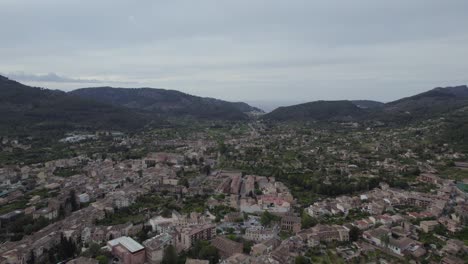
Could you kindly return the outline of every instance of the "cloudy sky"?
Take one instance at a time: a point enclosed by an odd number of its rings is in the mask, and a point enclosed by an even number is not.
[[[414,94],[438,86],[468,84],[468,1],[464,0],[352,0],[325,0],[321,1],[277,0],[137,0],[0,0],[0,73],[32,85],[65,90],[89,86],[148,87],[175,89],[193,94],[231,100],[260,101],[309,101],[323,99],[371,99],[387,101]]]

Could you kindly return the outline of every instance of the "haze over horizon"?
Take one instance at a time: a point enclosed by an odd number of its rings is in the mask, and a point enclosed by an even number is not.
[[[106,86],[121,87],[151,87],[177,90],[195,95],[232,101],[261,102],[302,102],[318,100],[367,99],[386,102],[412,95],[440,86],[454,86],[468,83],[468,30],[467,1],[456,0],[448,2],[431,0],[402,1],[290,1],[286,2],[258,1],[148,1],[60,1],[56,0],[32,1],[5,0],[0,3],[0,15],[2,43],[0,47],[0,73],[26,84],[54,89],[69,90],[86,87]]]

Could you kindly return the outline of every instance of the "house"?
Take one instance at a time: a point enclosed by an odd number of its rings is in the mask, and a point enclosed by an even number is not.
[[[208,260],[204,260],[194,259],[187,258],[185,264],[209,264],[210,262]]]
[[[421,221],[420,224],[420,228],[426,233],[433,231],[439,224],[438,222],[434,220],[429,220],[431,221]]]
[[[384,240],[389,237],[391,236],[391,230],[384,226],[382,226],[375,229],[365,231],[363,234],[363,238],[370,242],[372,244],[378,246],[382,246],[384,243],[383,239]]]
[[[453,239],[449,239],[446,244],[443,248],[442,251],[449,253],[454,255],[461,251],[464,247],[464,242],[460,240]]]
[[[157,264],[161,263],[164,255],[164,249],[170,245],[174,245],[173,236],[167,233],[164,233],[149,239],[143,242],[143,244],[146,250],[146,261],[151,264]]]
[[[370,203],[364,204],[362,208],[365,211],[373,215],[381,215],[384,211],[386,207],[386,205],[384,201],[382,200],[378,200],[380,201],[373,201]]]
[[[343,241],[349,241],[349,230],[343,226],[335,225],[320,225],[320,224],[311,228],[309,233],[307,234],[307,238],[309,246],[312,247],[319,245],[320,242]]]
[[[433,184],[440,184],[442,183],[441,179],[437,176],[433,174],[429,173],[423,173],[425,174],[421,174],[417,179],[421,182],[423,182]]]
[[[82,203],[88,203],[90,201],[90,197],[87,193],[83,193],[79,195],[78,196],[79,202]]]
[[[288,231],[294,233],[296,233],[300,231],[301,229],[301,218],[293,215],[286,215],[281,217],[280,226],[281,224],[281,230]]]
[[[4,227],[9,223],[13,222],[20,217],[24,215],[24,211],[20,210],[16,210],[2,215],[0,215],[0,227]]]
[[[274,238],[278,233],[280,231],[275,228],[274,228],[253,227],[247,228],[243,237],[248,240],[254,241],[256,242],[260,242]]]
[[[361,219],[363,220],[358,220],[353,223],[353,225],[360,229],[360,230],[364,230],[369,229],[372,225],[373,227],[373,222],[371,220],[365,219]]]
[[[465,263],[464,260],[461,259],[452,255],[448,255],[441,260],[440,264],[463,264]]]
[[[243,219],[243,214],[239,212],[233,212],[226,214],[224,217],[224,222],[236,222]]]
[[[131,238],[129,237],[123,236],[109,241],[108,240],[107,245],[111,252],[115,257],[118,257],[123,264],[144,264],[146,259],[145,248],[140,244]]]
[[[250,258],[248,255],[240,253],[237,253],[219,263],[224,264],[241,264],[254,263],[256,262],[251,262]]]
[[[258,256],[263,255],[267,253],[268,253],[268,249],[267,246],[262,243],[258,243],[260,244],[254,244],[256,245],[252,246],[250,254],[253,256]]]
[[[236,174],[231,177],[232,179],[230,187],[230,193],[236,195],[240,193],[242,181],[241,179],[241,175],[240,174]]]
[[[58,217],[58,210],[49,208],[41,208],[43,209],[36,210],[33,214],[33,218],[36,219],[40,217],[43,217],[49,220],[52,220]]]
[[[119,196],[115,198],[114,203],[114,207],[118,209],[127,207],[131,205],[130,199],[124,196]]]
[[[214,238],[211,242],[212,245],[216,248],[217,248],[219,253],[222,258],[228,258],[233,255],[235,254],[242,253],[243,249],[243,244],[241,243],[236,242],[226,238],[218,236]]]
[[[261,208],[261,211],[266,211],[280,213],[285,213],[290,211],[291,205],[290,203],[283,199],[278,197],[266,195],[262,195],[258,200],[258,204]]]
[[[315,205],[311,205],[306,211],[309,215],[313,217],[317,217],[325,215],[330,215],[331,213],[329,210],[322,206],[317,204],[318,205],[314,204]]]
[[[210,240],[216,236],[216,226],[212,224],[206,224],[204,225],[195,226],[187,227],[179,227],[176,239],[176,248],[180,251],[188,249],[198,240]]]
[[[274,237],[268,240],[266,240],[261,243],[257,244],[253,246],[250,253],[254,256],[258,256],[262,255],[266,253],[269,253],[276,249],[277,247],[281,245],[281,241],[279,237],[277,236]]]
[[[448,231],[453,234],[461,230],[462,229],[459,223],[456,221],[447,217],[442,217],[438,219],[438,222],[447,228]]]
[[[396,239],[390,238],[387,245],[386,245],[390,250],[396,254],[404,256],[403,255],[403,253],[404,251],[409,249],[413,245],[415,241],[409,238],[405,237],[404,238]]]
[[[291,250],[289,245],[287,244],[282,244],[270,254],[271,258],[279,263],[291,263],[293,260],[293,258],[290,253],[291,253]]]
[[[99,263],[96,259],[81,257],[74,259],[67,262],[66,264],[97,264]]]
[[[152,227],[152,231],[155,231],[159,233],[169,233],[172,231],[177,220],[177,218],[176,214],[173,214],[171,218],[166,218],[159,216],[153,218],[148,221],[148,224]]]

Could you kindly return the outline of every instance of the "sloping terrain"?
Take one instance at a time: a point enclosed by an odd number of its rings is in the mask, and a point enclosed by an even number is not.
[[[34,131],[48,130],[93,129],[116,129],[129,130],[138,129],[152,122],[161,122],[159,118],[125,108],[97,102],[93,100],[85,99],[59,91],[27,86],[2,76],[0,76],[0,129],[7,132]]]
[[[100,87],[98,88],[86,88],[75,90],[69,93],[84,98],[94,99],[100,102],[136,109],[143,110],[163,115],[176,117],[187,116],[208,119],[241,120],[248,119],[247,112],[260,111],[259,109],[252,107],[245,103],[233,103],[211,98],[206,98],[195,96],[172,90],[145,88],[122,88]]]

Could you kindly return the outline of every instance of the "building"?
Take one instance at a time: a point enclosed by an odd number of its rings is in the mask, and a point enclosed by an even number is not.
[[[58,210],[50,208],[46,207],[48,208],[43,208],[38,210],[33,213],[33,218],[36,219],[40,217],[43,217],[49,220],[50,220],[54,219],[58,217]]]
[[[301,229],[301,218],[296,216],[290,215],[286,215],[281,217],[281,223],[280,221],[281,226],[281,230],[288,231],[294,233],[296,233],[300,231]]]
[[[383,239],[391,237],[391,230],[384,226],[382,226],[375,229],[369,230],[364,232],[363,234],[363,238],[367,240],[372,244],[378,246],[382,246],[384,243]]]
[[[97,264],[99,263],[96,259],[81,257],[74,259],[67,262],[67,264]]]
[[[239,243],[223,237],[218,236],[211,241],[211,244],[216,248],[217,248],[222,258],[228,258],[233,255],[238,253],[242,253],[243,251],[243,244]]]
[[[114,207],[118,209],[125,208],[125,207],[129,207],[132,203],[132,202],[128,197],[121,195],[117,197],[116,197],[114,201]]]
[[[421,221],[420,224],[420,228],[426,233],[433,231],[439,224],[437,221],[433,220],[429,221]]]
[[[401,255],[403,255],[403,252],[413,246],[414,240],[404,237],[406,238],[396,239],[390,238],[386,247],[396,254]]]
[[[242,181],[241,176],[239,173],[238,175],[236,175],[232,176],[232,181],[230,187],[230,193],[236,195],[240,193]]]
[[[226,214],[224,217],[224,222],[236,222],[240,220],[241,222],[243,219],[243,214],[239,212],[233,212]]]
[[[270,229],[266,229],[262,227],[254,227],[246,229],[244,236],[243,236],[245,239],[257,242],[260,242],[274,238],[279,232],[276,228]]]
[[[441,184],[442,181],[441,180],[439,177],[433,174],[427,173],[423,173],[425,174],[421,174],[417,179],[422,182],[433,184]]]
[[[448,255],[442,259],[440,263],[441,264],[463,264],[465,263],[464,260],[461,259],[457,257],[450,255]]]
[[[124,236],[116,239],[111,240],[106,243],[111,252],[115,257],[119,258],[122,263],[127,264],[144,264],[146,259],[145,248],[140,244],[131,238]]]
[[[276,237],[258,244],[254,245],[251,250],[250,254],[253,256],[259,256],[270,253],[274,250],[279,246],[281,245],[281,241],[279,237]]]
[[[164,252],[165,248],[169,246],[174,244],[173,239],[171,235],[167,233],[164,233],[149,239],[143,242],[146,252],[146,259],[148,263],[153,264],[157,264],[161,263],[164,255]]]
[[[209,264],[209,261],[208,260],[204,260],[194,259],[187,258],[185,264]]]
[[[216,226],[212,224],[206,224],[206,225],[187,227],[183,227],[178,230],[178,234],[176,238],[176,248],[180,251],[188,249],[198,240],[210,240],[216,236]]]
[[[90,202],[90,197],[87,193],[83,193],[79,195],[78,196],[79,202],[82,203],[86,203]]]
[[[336,225],[317,225],[310,229],[310,233],[307,236],[308,244],[312,247],[317,246],[320,242],[343,241],[349,241],[349,230],[342,226]]]
[[[21,210],[17,210],[1,215],[0,216],[0,227],[4,227],[9,223],[13,222],[20,217],[24,215],[24,212]]]

